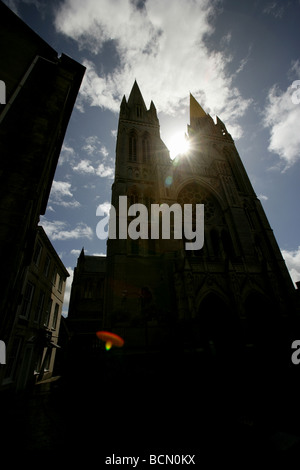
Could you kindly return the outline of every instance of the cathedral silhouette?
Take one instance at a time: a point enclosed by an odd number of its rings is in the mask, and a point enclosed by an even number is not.
[[[186,129],[190,149],[171,160],[166,146],[160,137],[160,127],[154,102],[148,110],[136,81],[128,99],[124,96],[120,108],[116,148],[115,176],[112,188],[111,204],[115,209],[117,230],[135,219],[129,213],[125,223],[119,209],[120,197],[126,196],[127,206],[141,204],[150,210],[154,204],[167,205],[179,204],[182,209],[188,204],[193,206],[192,224],[195,231],[195,207],[204,204],[204,242],[202,249],[187,249],[184,229],[181,237],[175,237],[175,221],[170,210],[170,237],[109,237],[107,241],[107,256],[87,256],[82,248],[74,273],[67,324],[71,334],[68,374],[75,376],[81,369],[93,381],[88,393],[94,393],[105,403],[106,415],[121,416],[134,438],[141,441],[148,423],[161,422],[155,433],[155,442],[162,442],[166,436],[172,443],[193,442],[199,438],[191,423],[197,422],[209,442],[216,423],[226,435],[229,421],[234,428],[244,414],[272,416],[275,402],[285,400],[277,381],[284,375],[290,356],[291,329],[297,317],[296,292],[270,225],[260,202],[256,195],[235,145],[223,122],[217,116],[216,123],[190,94],[190,122]],[[107,351],[96,335],[100,329],[122,336],[125,345]],[[148,226],[150,235],[152,219],[149,215]]]
[[[120,196],[127,196],[127,205],[142,204],[149,209],[149,237],[107,239],[107,257],[88,256],[82,251],[75,269],[69,312],[69,322],[76,333],[92,334],[102,328],[116,331],[125,339],[125,349],[136,350],[169,348],[176,343],[176,348],[203,349],[208,345],[212,351],[223,356],[227,350],[241,345],[254,347],[265,342],[270,328],[275,328],[294,312],[295,289],[276,241],[261,204],[255,193],[232,138],[222,121],[217,116],[216,123],[190,94],[190,123],[187,129],[188,151],[171,160],[167,148],[160,137],[160,128],[155,106],[152,101],[148,111],[137,83],[135,81],[128,100],[124,97],[121,103],[116,148],[115,177],[112,187],[111,204],[116,209],[117,227],[120,223],[118,209]],[[153,204],[181,204],[204,205],[204,246],[199,250],[187,249],[184,231],[178,240],[174,235],[174,221],[171,214],[170,237],[154,239],[150,237],[151,229],[150,209]],[[127,225],[134,218],[128,215]]]

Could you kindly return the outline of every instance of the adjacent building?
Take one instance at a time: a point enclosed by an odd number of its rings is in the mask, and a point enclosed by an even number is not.
[[[42,227],[38,225],[31,262],[26,270],[14,327],[12,332],[13,342],[8,354],[4,377],[2,383],[2,389],[12,388],[18,391],[23,390],[38,381],[52,378],[56,353],[60,346],[58,340],[61,317],[66,281],[69,274],[56,252]]]
[[[22,291],[27,270],[32,258],[40,215],[45,213],[51,187],[64,137],[85,70],[83,66],[64,54],[60,55],[5,5],[0,1],[0,80],[5,86],[5,99],[0,102],[0,255],[2,267],[0,277],[1,287],[0,310],[0,339],[5,343],[7,356],[12,357],[16,352],[16,343],[13,333],[22,300]],[[1,366],[0,375],[0,389],[3,372],[5,368]],[[27,290],[25,297],[31,293]]]
[[[102,328],[104,316],[104,298],[106,290],[106,256],[90,256],[86,255],[83,248],[78,259],[77,265],[74,269],[74,273],[69,306],[69,314],[67,320],[68,327],[73,334],[75,344],[79,339],[79,343],[75,345],[81,352],[86,346],[89,350],[97,346],[97,340],[95,332]]]

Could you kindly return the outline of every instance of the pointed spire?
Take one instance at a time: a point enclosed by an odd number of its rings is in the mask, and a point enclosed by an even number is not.
[[[131,91],[128,101],[128,106],[130,107],[133,105],[141,105],[146,111],[146,106],[142,95],[136,80],[135,81]]]
[[[194,118],[199,118],[206,117],[207,115],[203,109],[190,92],[190,121],[191,123]]]
[[[158,120],[157,115],[156,107],[155,106],[153,102],[154,101],[151,101],[149,110],[150,114],[155,121],[157,121]]]

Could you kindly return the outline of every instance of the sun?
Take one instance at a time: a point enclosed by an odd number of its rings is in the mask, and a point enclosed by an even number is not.
[[[170,152],[170,158],[173,159],[178,155],[187,153],[189,149],[189,141],[185,134],[180,132],[177,133],[172,135],[168,141],[167,146]]]

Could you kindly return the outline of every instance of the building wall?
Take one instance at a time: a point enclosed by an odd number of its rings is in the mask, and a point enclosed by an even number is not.
[[[2,389],[9,388],[19,391],[26,388],[39,380],[50,378],[53,372],[56,351],[59,346],[58,341],[59,332],[66,280],[69,275],[46,235],[43,228],[39,226],[37,230],[32,259],[30,264],[27,268],[13,332],[13,346],[9,351],[5,373],[2,382]]]
[[[0,79],[6,84],[6,104],[0,104],[0,257],[2,266],[7,267],[0,274],[1,291],[0,306],[0,334],[7,347],[7,356],[15,354],[16,344],[13,335],[26,270],[31,261],[39,217],[45,213],[49,195],[65,133],[85,70],[83,66],[63,54],[61,56],[33,31],[4,4],[0,1]],[[28,357],[32,354],[28,350]]]

